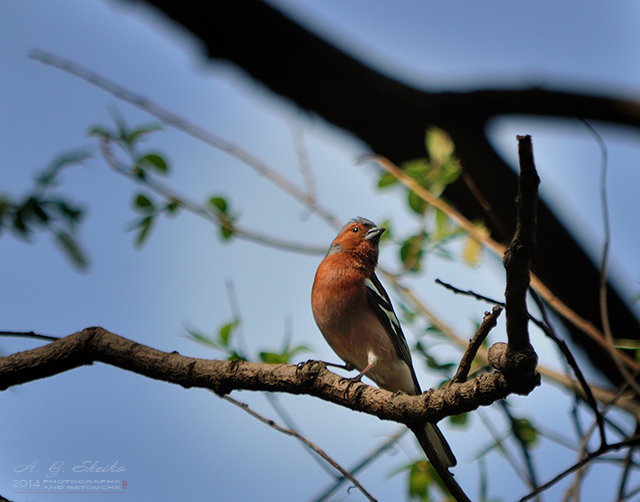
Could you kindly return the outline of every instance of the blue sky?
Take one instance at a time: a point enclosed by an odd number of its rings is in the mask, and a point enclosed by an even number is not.
[[[94,324],[156,348],[202,358],[216,355],[182,336],[189,325],[212,333],[232,318],[225,282],[233,282],[243,320],[242,334],[252,353],[279,347],[290,323],[294,343],[307,344],[314,352],[299,357],[336,360],[314,325],[309,306],[309,290],[320,256],[298,255],[240,241],[221,243],[213,226],[187,214],[160,221],[144,249],[136,250],[127,227],[135,216],[130,204],[137,187],[108,169],[87,132],[92,125],[110,123],[109,109],[115,106],[131,125],[153,122],[153,118],[81,80],[27,58],[30,49],[42,48],[91,68],[253,153],[298,185],[303,183],[291,135],[301,131],[315,174],[319,199],[343,220],[360,215],[379,221],[391,217],[400,236],[407,235],[418,224],[405,208],[401,191],[377,192],[373,167],[355,163],[367,147],[340,131],[302,113],[227,64],[206,62],[192,41],[146,8],[95,0],[69,0],[63,3],[10,1],[4,4],[0,48],[3,75],[0,81],[0,190],[16,197],[28,191],[33,176],[63,150],[93,148],[94,158],[64,173],[60,190],[88,209],[80,237],[92,263],[87,274],[75,272],[45,234],[28,244],[3,234],[0,240],[3,290],[0,294],[0,328],[66,335]],[[81,479],[72,469],[88,461],[124,467],[129,500],[309,500],[330,484],[330,478],[295,441],[269,429],[205,390],[187,390],[98,364],[4,391],[0,405],[3,451],[0,461],[0,493],[16,501],[78,500],[73,494],[25,494],[16,482],[42,480],[50,466],[62,461],[64,479]],[[374,67],[419,87],[467,89],[480,85],[575,85],[576,90],[592,89],[616,96],[637,96],[640,7],[636,3],[479,2],[394,2],[279,0],[274,3]],[[171,184],[197,201],[217,194],[227,196],[244,226],[325,248],[335,231],[240,162],[180,132],[168,128],[152,136],[144,147],[164,152],[172,164]],[[531,133],[544,194],[597,257],[602,235],[598,191],[599,149],[581,123],[510,117],[492,123],[492,139],[508,160],[516,157],[515,134]],[[613,269],[629,299],[638,291],[636,214],[639,152],[636,132],[599,126],[610,152],[609,183],[613,239]],[[277,396],[307,436],[348,468],[398,427],[308,397]],[[487,307],[449,294],[432,284],[436,277],[498,298],[504,289],[500,261],[488,256],[480,269],[430,257],[423,275],[407,280],[440,316],[462,334],[469,335]],[[404,491],[404,475],[389,476],[396,468],[420,457],[413,440],[408,437],[358,478],[380,500],[396,500]],[[472,461],[491,440],[476,413],[468,430],[442,425],[460,461],[455,475],[471,494],[477,493],[478,466]],[[528,398],[513,399],[517,412],[551,428],[569,429],[564,417],[571,404],[561,392],[548,384]],[[526,492],[515,476],[498,481],[508,465],[492,453],[490,496],[510,501]],[[544,441],[535,452],[543,480],[573,461],[574,453]],[[277,416],[263,395],[241,392],[233,395],[273,419]],[[584,493],[607,494],[609,471],[587,479]],[[1,339],[2,355],[38,346],[37,341]],[[544,364],[558,368],[554,352],[538,336],[534,339]],[[397,271],[397,245],[384,248],[381,263]],[[426,389],[440,379],[417,362],[418,377]],[[507,430],[501,416],[485,410],[483,414],[501,431]],[[342,491],[331,500],[361,500],[359,493]],[[433,350],[443,357],[457,354],[440,343]],[[82,500],[106,500],[111,495],[97,494]],[[15,472],[34,464],[33,472]],[[501,324],[494,337],[504,336]]]

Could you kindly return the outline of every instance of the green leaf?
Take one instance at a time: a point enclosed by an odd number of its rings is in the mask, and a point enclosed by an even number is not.
[[[378,188],[386,188],[394,185],[398,183],[398,180],[393,174],[384,172],[386,173],[382,173],[379,179],[377,184]]]
[[[404,162],[402,165],[402,169],[407,175],[411,177],[423,186],[425,181],[428,176],[431,169],[431,166],[427,159],[422,158]]]
[[[429,204],[425,201],[414,192],[409,190],[407,200],[409,208],[417,214],[420,215],[424,214]]]
[[[233,226],[234,216],[231,215],[229,211],[229,203],[224,197],[218,196],[214,196],[209,199],[208,202],[219,219],[220,217],[220,235],[223,240],[229,240],[235,233]]]
[[[416,310],[410,309],[403,301],[398,301],[396,305],[401,314],[402,324],[408,325],[413,324],[418,317],[422,317]]]
[[[429,486],[433,479],[433,475],[431,471],[430,466],[426,461],[422,460],[412,464],[409,469],[408,485],[409,495],[410,499],[424,501],[426,502],[431,500],[429,492]]]
[[[48,187],[54,184],[57,176],[62,169],[82,162],[92,155],[86,150],[78,150],[64,153],[55,158],[49,165],[40,175],[36,177],[36,184],[42,187]]]
[[[10,201],[6,198],[2,196],[0,196],[0,226],[2,226],[2,219],[3,221],[5,215],[8,215],[11,205]]]
[[[450,231],[450,221],[448,215],[442,211],[436,208],[435,213],[435,231],[432,236],[433,240],[438,242],[445,238],[449,235]]]
[[[222,347],[228,347],[230,343],[232,335],[235,329],[238,325],[239,321],[235,320],[222,326],[219,331],[218,336]]]
[[[12,229],[25,238],[29,233],[29,229],[25,221],[23,211],[19,210],[14,213],[12,223]]]
[[[72,225],[80,221],[84,215],[84,211],[78,207],[72,206],[67,202],[61,199],[53,199],[49,201],[54,204],[57,209],[59,213],[68,223]]]
[[[425,362],[427,368],[436,370],[441,371],[447,371],[453,369],[456,365],[453,363],[440,363],[436,358],[431,355],[422,343],[423,342],[418,341],[415,346],[416,350],[421,354]]]
[[[380,237],[380,242],[391,240],[393,237],[392,224],[390,220],[386,219],[381,222],[380,222],[379,226],[384,228],[386,229]]]
[[[481,242],[469,235],[462,250],[462,257],[465,263],[474,267],[479,265],[482,258],[483,250],[483,246]],[[476,230],[483,235],[488,236],[489,232],[482,223],[473,223]]]
[[[308,346],[304,345],[298,345],[288,350],[287,354],[288,356],[287,362],[290,362],[293,357],[301,353],[308,352],[312,352],[310,348]]]
[[[400,258],[404,266],[407,271],[416,272],[421,271],[421,262],[424,255],[424,248],[423,244],[427,237],[425,233],[421,233],[416,235],[412,236],[405,240],[400,249]]]
[[[148,238],[153,225],[154,215],[149,215],[139,220],[139,222],[133,227],[138,229],[138,233],[135,240],[134,245],[136,248],[140,248],[144,245]]]
[[[135,197],[133,203],[134,207],[138,210],[145,213],[150,213],[155,212],[155,207],[153,201],[148,197],[145,194],[139,193]]]
[[[146,125],[140,126],[133,130],[129,132],[129,137],[132,143],[138,142],[142,137],[146,135],[157,131],[162,130],[162,126],[159,124],[150,124]]]
[[[147,174],[145,170],[141,167],[137,165],[132,167],[131,173],[134,177],[140,180],[145,181],[147,178]]]
[[[122,145],[126,146],[130,149],[132,147],[132,143],[129,128],[119,110],[115,107],[111,107],[109,111],[112,118],[117,128],[116,140],[120,142]]]
[[[259,359],[263,362],[270,364],[285,364],[287,361],[285,355],[272,352],[267,352],[261,351],[259,354]]]
[[[461,414],[449,416],[449,421],[452,425],[459,426],[464,426],[468,423],[468,419],[469,417],[468,413],[459,413]]]
[[[117,135],[113,134],[110,130],[105,127],[101,126],[94,126],[89,129],[88,135],[93,136],[104,137],[113,140],[117,140]]]
[[[229,352],[229,356],[227,358],[228,361],[232,361],[236,360],[243,361],[247,361],[248,359],[241,354],[234,350],[233,350]]]
[[[441,166],[441,167],[438,179],[445,186],[446,186],[456,181],[459,177],[461,173],[461,166],[459,161],[455,158],[453,158]]]
[[[215,208],[218,211],[225,214],[227,213],[228,205],[226,199],[222,197],[217,196],[209,199],[209,204]]]
[[[79,270],[83,271],[88,268],[88,261],[86,255],[72,236],[68,233],[64,231],[59,231],[55,233],[55,238],[58,245],[72,264],[76,266]]]
[[[220,231],[221,237],[225,240],[229,240],[233,236],[235,232],[233,228],[229,228],[223,225],[220,226]]]
[[[49,216],[44,210],[42,206],[40,201],[33,197],[29,197],[25,203],[24,208],[27,214],[32,214],[38,220],[42,223],[47,223],[49,220]]]
[[[150,153],[140,157],[138,160],[139,165],[145,167],[149,167],[161,174],[167,174],[169,170],[168,164],[164,157],[156,153]]]
[[[286,364],[291,362],[294,356],[302,352],[309,352],[310,350],[307,346],[299,345],[290,349],[285,349],[282,353],[263,351],[259,353],[259,357],[261,361],[270,364]]]
[[[474,267],[478,266],[481,260],[482,256],[482,252],[483,248],[481,243],[475,239],[471,238],[468,238],[465,243],[463,250],[462,256],[464,261],[469,265]]]
[[[187,328],[186,330],[188,334],[188,338],[190,338],[194,341],[201,344],[215,349],[220,351],[220,346],[211,338],[203,334],[192,329]]]
[[[430,158],[437,164],[440,165],[449,159],[454,153],[455,147],[453,141],[446,131],[437,127],[433,126],[427,129],[425,140],[425,145]]]
[[[528,419],[524,418],[520,418],[513,421],[513,431],[516,437],[524,444],[528,447],[531,447],[536,445],[538,441],[538,431]]]

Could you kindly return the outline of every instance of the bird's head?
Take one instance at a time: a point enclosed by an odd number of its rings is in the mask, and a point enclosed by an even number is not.
[[[379,227],[369,220],[364,218],[359,217],[350,221],[342,228],[337,236],[332,243],[327,255],[338,253],[347,253],[355,256],[375,267],[377,263],[378,255],[378,247],[381,234],[386,230],[384,227]]]

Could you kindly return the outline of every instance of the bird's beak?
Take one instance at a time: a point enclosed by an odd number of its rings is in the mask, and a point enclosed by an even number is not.
[[[387,228],[381,227],[373,227],[368,230],[365,235],[365,240],[378,239],[381,235],[386,229]]]

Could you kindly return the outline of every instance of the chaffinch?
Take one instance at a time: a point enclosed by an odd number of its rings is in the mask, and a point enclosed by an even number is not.
[[[360,373],[354,378],[358,380],[365,374],[380,387],[393,392],[402,391],[410,395],[422,394],[414,370],[408,345],[388,295],[375,274],[378,258],[380,236],[385,229],[364,218],[356,218],[344,226],[334,240],[316,272],[311,295],[312,312],[319,329],[330,346],[345,363],[345,369],[357,369]],[[445,438],[435,424],[427,423],[412,429],[428,458],[455,499],[460,502],[469,500],[453,477],[448,468],[456,465],[456,459]]]

